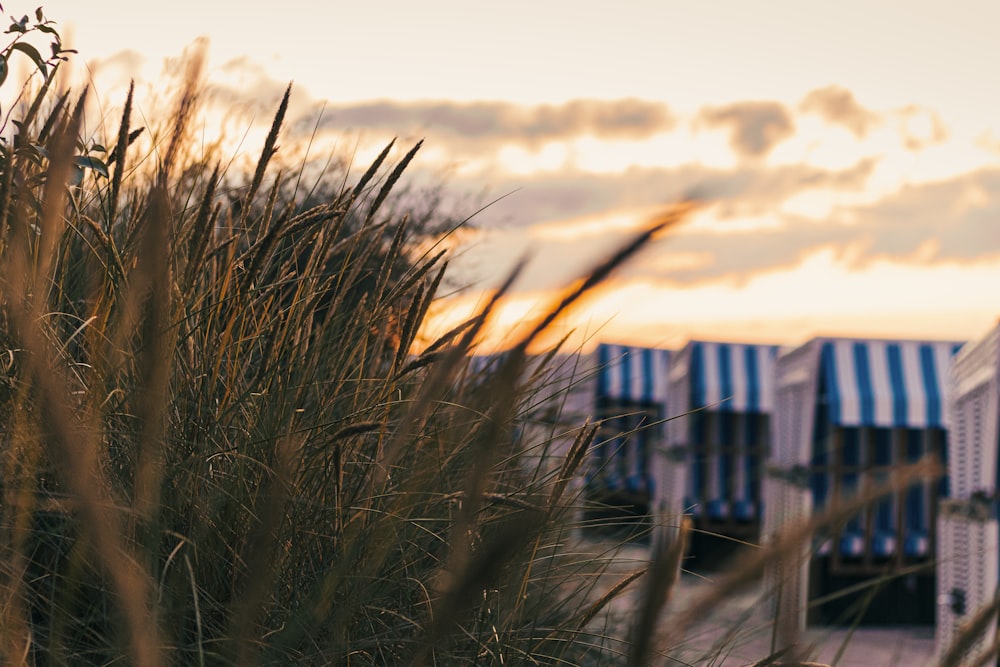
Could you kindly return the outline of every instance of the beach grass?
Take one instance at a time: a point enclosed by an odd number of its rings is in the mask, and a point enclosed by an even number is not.
[[[29,87],[0,145],[0,655],[2,664],[271,665],[656,665],[700,621],[776,563],[793,570],[812,532],[858,507],[839,508],[743,557],[702,600],[662,622],[683,563],[690,525],[655,526],[649,558],[605,587],[618,548],[580,548],[581,472],[599,430],[592,422],[562,423],[551,417],[561,387],[588,380],[558,345],[539,355],[534,348],[556,321],[662,232],[681,222],[695,204],[680,201],[560,295],[487,371],[473,369],[468,360],[518,268],[470,320],[435,340],[421,339],[428,314],[448,273],[448,254],[439,243],[455,222],[428,209],[413,213],[397,195],[422,145],[389,145],[364,169],[332,170],[304,188],[299,171],[275,159],[291,92],[286,90],[253,169],[232,171],[230,158],[191,139],[200,106],[200,61],[192,58],[164,127],[148,127],[135,116],[133,90],[103,144],[81,132],[88,92],[58,91],[60,51],[36,63],[42,83]],[[605,613],[630,590],[636,599],[623,624],[609,624]],[[923,468],[899,474],[892,489],[936,472]],[[22,27],[50,25],[41,13]],[[781,652],[761,664],[780,664]]]

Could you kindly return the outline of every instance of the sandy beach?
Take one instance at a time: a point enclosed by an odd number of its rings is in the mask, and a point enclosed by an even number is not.
[[[761,584],[754,584],[714,609],[706,620],[684,631],[682,640],[662,651],[662,656],[653,663],[673,667],[700,665],[716,667],[736,667],[754,664],[770,655],[773,624],[768,614],[768,606],[763,603],[764,592]],[[932,626],[906,627],[860,627],[853,631],[843,628],[809,627],[803,637],[808,659],[822,664],[843,667],[899,666],[918,667],[931,664],[934,650],[934,630]],[[714,583],[709,575],[696,575],[686,571],[682,576],[660,621],[659,632],[664,634],[691,602],[699,599]],[[606,616],[595,620],[594,629],[601,633],[616,633],[615,629],[627,626],[642,590],[640,578],[608,610]],[[619,550],[612,566],[604,576],[608,587],[626,573],[641,567],[648,556],[648,548],[629,544]],[[606,547],[594,545],[595,550],[606,553]]]

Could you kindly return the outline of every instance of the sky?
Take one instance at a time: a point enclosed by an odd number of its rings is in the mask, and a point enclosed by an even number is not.
[[[1000,60],[1000,2],[981,2],[742,0],[630,2],[456,2],[204,2],[138,3],[119,0],[60,0],[42,5],[79,54],[72,64],[80,76],[93,76],[103,104],[112,109],[129,76],[155,90],[193,40],[207,36],[209,97],[232,124],[257,123],[244,145],[262,137],[286,84],[295,83],[286,143],[316,136],[351,148],[361,166],[395,135],[403,151],[422,137],[414,178],[443,179],[448,196],[471,209],[494,200],[457,239],[453,273],[469,286],[438,308],[440,328],[469,313],[522,255],[531,257],[527,268],[497,316],[488,342],[499,346],[512,329],[540,313],[560,289],[678,200],[693,193],[703,202],[698,212],[653,244],[562,323],[588,343],[603,340],[672,348],[691,338],[795,344],[818,334],[969,340],[983,335],[1000,317],[1000,91],[991,72]],[[5,0],[7,15],[34,11]]]

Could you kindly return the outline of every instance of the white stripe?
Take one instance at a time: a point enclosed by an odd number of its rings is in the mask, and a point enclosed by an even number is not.
[[[706,405],[715,405],[721,400],[719,378],[718,353],[717,345],[713,343],[704,343],[702,346],[703,350],[704,370],[705,375],[704,382],[706,386],[705,399]]]
[[[838,340],[833,343],[834,357],[834,364],[836,372],[838,389],[840,393],[841,402],[840,409],[840,420],[842,425],[855,426],[860,423],[860,408],[857,387],[857,380],[852,349],[853,341],[845,340]]]
[[[629,398],[634,401],[641,401],[643,397],[642,386],[643,373],[642,362],[642,350],[638,348],[633,347],[629,349],[626,361],[629,365],[630,375],[630,385],[627,389]]]
[[[919,351],[920,343],[908,341],[901,344],[901,354],[903,363],[904,383],[907,394],[907,426],[911,428],[922,428],[927,426],[927,398],[924,390]]]
[[[733,398],[731,402],[733,411],[746,412],[749,401],[749,381],[746,365],[746,345],[735,344],[729,346]]]
[[[747,422],[757,417],[749,415],[737,415],[734,420],[737,431],[735,441],[737,445],[737,454],[734,458],[734,500],[751,500],[749,493],[749,482],[746,469],[749,448],[746,437],[748,426]]]
[[[609,379],[608,386],[611,397],[620,398],[624,396],[622,365],[626,361],[621,357],[625,352],[621,345],[610,345],[610,364],[608,376]]]
[[[626,479],[633,476],[637,475],[639,467],[638,442],[638,433],[632,433],[627,436],[624,453],[625,459],[625,473]]]
[[[889,371],[887,351],[887,344],[883,341],[871,341],[868,345],[868,352],[871,375],[872,389],[874,396],[874,417],[876,425],[888,427],[893,425],[893,396]]]
[[[939,344],[934,346],[934,357],[936,368],[936,376],[939,388],[939,393],[941,397],[941,423],[944,428],[948,428],[949,424],[949,410],[951,390],[950,387],[950,372],[953,356],[951,351],[953,347],[952,343]]]
[[[644,366],[644,359],[645,351],[640,348],[633,348],[632,355],[632,396],[634,400],[645,400],[644,384],[646,373]]]
[[[654,379],[655,396],[658,402],[665,403],[668,397],[669,389],[670,352],[667,350],[657,350],[655,360],[655,367],[656,375]]]
[[[772,413],[774,409],[775,395],[776,348],[768,346],[761,346],[758,350],[758,362],[760,389],[760,403],[762,412],[767,413]]]
[[[611,387],[612,392],[612,396],[622,399],[627,397],[627,389],[624,383],[624,366],[627,362],[627,350],[624,346],[616,345],[614,348],[613,383]]]
[[[719,497],[719,472],[717,463],[718,451],[715,447],[709,445],[718,441],[717,411],[704,412],[705,431],[708,435],[707,440],[696,454],[703,457],[706,474],[705,484],[702,493],[706,503]]]
[[[615,383],[615,376],[617,372],[616,366],[618,365],[618,354],[617,345],[609,344],[605,346],[608,351],[608,361],[601,370],[604,375],[604,382],[607,387],[608,394],[608,398],[613,398],[618,395],[618,388]]]

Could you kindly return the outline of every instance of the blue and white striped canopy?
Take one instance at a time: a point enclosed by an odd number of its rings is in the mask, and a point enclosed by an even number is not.
[[[691,358],[689,370],[690,377],[691,401],[690,410],[712,405],[718,411],[731,412],[770,412],[774,405],[774,368],[779,346],[769,345],[755,345],[696,341],[689,343]]]
[[[599,398],[655,403],[665,403],[667,394],[670,354],[668,350],[610,344],[600,344],[597,351],[598,361],[597,394]]]
[[[937,342],[833,339],[823,342],[821,350],[823,385],[819,390],[826,396],[829,420],[833,425],[920,428],[944,427],[944,397],[952,358],[962,343]]]

